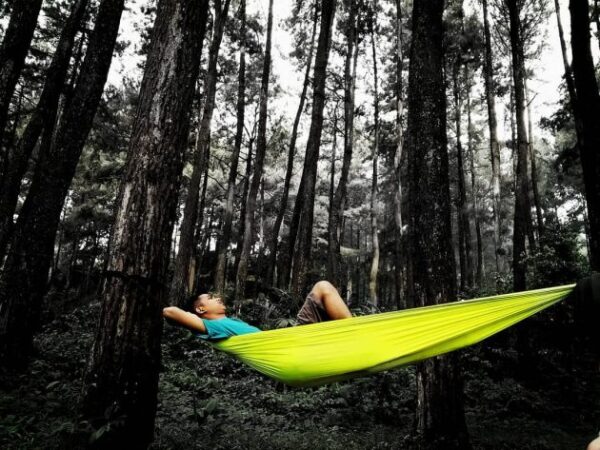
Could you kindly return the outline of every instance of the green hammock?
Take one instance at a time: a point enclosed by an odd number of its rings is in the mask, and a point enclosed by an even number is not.
[[[324,384],[382,371],[409,364],[474,344],[540,311],[565,298],[575,288],[573,284],[563,286],[496,296],[352,318],[236,336],[212,344],[215,348],[234,356],[263,374],[292,386],[307,386]]]

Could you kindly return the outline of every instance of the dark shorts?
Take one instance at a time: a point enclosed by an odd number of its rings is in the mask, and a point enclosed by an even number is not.
[[[297,315],[297,320],[299,325],[321,322],[330,320],[323,305],[321,300],[316,298],[311,291],[307,296],[303,305],[299,311]]]

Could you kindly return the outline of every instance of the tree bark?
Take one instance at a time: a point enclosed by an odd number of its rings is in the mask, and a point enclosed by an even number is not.
[[[483,248],[480,216],[479,203],[476,186],[475,163],[475,147],[473,144],[473,125],[472,120],[471,93],[471,73],[467,64],[464,67],[466,87],[467,127],[468,147],[467,145],[470,163],[471,187],[473,210],[473,214],[475,222],[476,241],[477,249],[477,262],[475,274],[475,283],[476,287],[481,288],[483,279],[484,262],[483,255]]]
[[[519,5],[517,0],[505,0],[509,11],[512,66],[514,89],[516,122],[517,142],[517,159],[515,197],[514,230],[513,237],[513,291],[526,291],[526,266],[525,262],[526,252],[525,242],[528,232],[531,227],[531,214],[529,196],[528,167],[528,146],[525,122],[524,67],[523,44],[520,28]]]
[[[239,156],[241,147],[244,129],[245,109],[245,101],[246,69],[245,53],[246,49],[245,43],[246,37],[246,4],[245,0],[241,0],[240,7],[241,26],[240,27],[240,57],[238,77],[238,88],[236,110],[237,114],[236,123],[236,133],[234,141],[234,147],[231,155],[224,213],[224,221],[218,253],[217,260],[217,265],[215,271],[215,290],[218,292],[224,292],[226,279],[226,261],[227,253],[231,240],[231,236],[234,208],[235,187],[238,171]]]
[[[273,24],[273,0],[269,0],[269,6],[265,52],[263,64],[260,96],[259,103],[259,115],[256,154],[253,170],[252,179],[250,183],[244,220],[244,232],[241,252],[237,269],[235,295],[236,303],[238,303],[244,298],[249,256],[253,238],[254,216],[256,205],[256,199],[263,174],[263,169],[267,143],[266,136],[268,105],[269,83],[271,64],[272,28]]]
[[[565,80],[569,97],[571,110],[574,119],[578,146],[581,148],[583,144],[582,136],[583,134],[583,127],[579,110],[577,106],[577,98],[573,76],[573,72],[570,64],[568,58],[566,45],[564,37],[564,33],[560,16],[560,4],[559,0],[554,0],[556,13],[558,30],[564,69],[565,73]]]
[[[379,244],[377,212],[378,174],[377,166],[378,162],[380,125],[379,110],[378,75],[376,47],[375,44],[376,12],[373,12],[371,27],[371,41],[373,62],[374,104],[374,139],[372,151],[372,181],[370,206],[371,224],[372,246],[372,258],[370,270],[369,290],[371,302],[374,306],[378,306],[377,280],[379,269],[380,250]]]
[[[239,226],[238,233],[238,238],[236,248],[236,256],[234,266],[234,273],[237,275],[245,231],[245,221],[247,205],[247,201],[246,200],[248,196],[252,171],[253,148],[254,146],[255,136],[253,132],[249,139],[248,151],[245,170],[244,182],[240,212]]]
[[[110,65],[124,4],[122,0],[103,0],[99,7],[95,25],[72,99],[66,106],[51,149],[40,159],[27,196],[16,224],[0,283],[0,355],[9,363],[22,367],[31,351],[33,333],[38,324],[41,300],[45,292],[49,267],[52,261],[56,232],[62,207],[100,100]]]
[[[287,206],[289,196],[289,192],[293,170],[293,166],[296,149],[296,144],[301,116],[304,110],[310,79],[310,74],[314,52],[317,23],[318,23],[318,1],[315,1],[315,6],[311,39],[302,89],[298,107],[293,124],[288,153],[286,172],[281,200],[277,215],[273,227],[271,241],[269,247],[269,257],[266,280],[267,285],[273,284],[274,278],[274,269],[277,262],[277,257],[279,242],[279,234]],[[278,271],[278,278],[282,279],[286,285],[289,280],[289,270]]]
[[[317,166],[319,156],[326,92],[325,94],[326,72],[331,41],[331,32],[335,14],[336,0],[322,0],[320,30],[315,60],[313,102],[311,121],[301,182],[303,186],[302,197],[297,199],[300,204],[300,217],[298,231],[294,244],[294,255],[292,265],[293,273],[291,283],[291,290],[296,296],[300,296],[309,264],[311,253],[314,204]]]
[[[446,127],[446,99],[443,72],[444,59],[442,42],[443,32],[443,0],[415,0],[413,8],[408,95],[408,121],[406,146],[408,158],[408,212],[413,288],[416,304],[421,306],[456,300],[456,284],[451,232],[451,218]],[[462,394],[462,381],[456,360],[456,353],[426,360],[417,366],[417,397],[416,430],[419,437],[419,449],[471,449],[465,422]]]
[[[354,135],[354,102],[356,66],[358,51],[358,40],[357,21],[358,9],[356,0],[349,0],[349,7],[346,32],[346,52],[344,72],[344,151],[340,178],[335,192],[328,224],[328,278],[334,285],[339,286],[341,281],[341,244],[343,231],[342,224],[346,201],[349,171],[352,160]]]
[[[402,13],[401,0],[396,0],[396,28],[395,32],[396,44],[396,82],[395,86],[396,90],[395,94],[397,107],[396,114],[396,151],[394,157],[394,222],[396,229],[396,238],[394,244],[394,271],[396,304],[399,309],[406,309],[406,302],[403,292],[404,288],[403,277],[403,272],[405,264],[405,259],[403,255],[404,241],[403,219],[402,212],[403,197],[402,188],[402,156],[404,140],[403,130],[404,110],[403,79],[404,58],[402,46]]]
[[[527,78],[524,78],[524,84],[525,98],[528,123],[528,148],[529,158],[531,162],[531,182],[534,204],[536,215],[537,232],[538,238],[543,234],[544,228],[543,217],[541,205],[541,198],[539,194],[536,158],[533,143],[533,126],[531,112],[531,102],[529,94],[529,90],[527,84]]]
[[[191,260],[194,246],[194,232],[199,212],[199,200],[201,179],[209,161],[208,155],[210,143],[210,137],[212,117],[215,105],[215,101],[217,77],[217,62],[224,29],[227,19],[230,0],[225,0],[223,4],[220,0],[214,2],[215,14],[212,39],[209,50],[209,58],[205,83],[205,96],[202,115],[196,140],[193,156],[193,171],[189,182],[182,221],[180,229],[180,237],[173,278],[170,290],[170,295],[174,304],[183,305],[188,294],[188,281]]]
[[[500,271],[499,251],[502,247],[502,226],[501,195],[500,189],[501,183],[500,158],[500,149],[497,134],[497,122],[495,106],[495,88],[493,68],[493,59],[491,43],[491,36],[488,15],[488,7],[487,0],[482,0],[484,24],[485,48],[485,55],[483,67],[485,86],[485,92],[488,114],[489,142],[490,150],[492,198],[492,206],[494,225],[494,238],[496,270]]]
[[[58,110],[59,99],[64,87],[74,42],[75,36],[80,28],[89,0],[78,0],[74,5],[61,33],[52,61],[46,73],[45,84],[35,109],[15,150],[14,155],[8,162],[7,169],[1,182],[0,197],[0,261],[3,258],[13,225],[13,217],[16,207],[22,179],[27,169],[28,162],[43,130],[51,135],[54,129]],[[43,151],[48,150],[48,145],[39,147]]]
[[[160,0],[139,97],[139,104],[129,147],[125,173],[121,183],[116,216],[109,246],[108,277],[103,296],[102,310],[85,378],[81,409],[82,415],[97,428],[121,419],[121,426],[110,428],[97,444],[103,448],[118,447],[147,448],[153,437],[161,354],[160,345],[162,330],[161,307],[167,303],[167,271],[172,231],[176,215],[177,198],[181,180],[195,83],[197,78],[202,38],[202,21],[206,20],[208,2]]]
[[[24,65],[34,32],[41,7],[42,0],[21,0],[13,2],[11,17],[0,48],[0,150],[2,150],[4,139],[4,132],[7,122],[9,108],[16,85]],[[5,155],[5,151],[0,151],[0,155]]]
[[[571,41],[573,60],[573,70],[574,82],[577,95],[576,105],[582,126],[582,144],[580,148],[580,156],[582,165],[590,231],[590,261],[592,270],[600,271],[600,151],[600,124],[597,119],[600,115],[600,99],[590,45],[588,1],[584,0],[570,0],[571,24]]]
[[[473,283],[473,269],[472,248],[470,226],[468,214],[468,206],[466,192],[466,185],[464,171],[464,158],[462,144],[462,131],[461,126],[462,104],[462,97],[459,84],[459,61],[455,61],[453,65],[453,91],[455,107],[455,120],[457,163],[457,182],[458,186],[457,199],[458,221],[459,249],[460,281],[460,291],[464,292],[467,288],[471,288]]]

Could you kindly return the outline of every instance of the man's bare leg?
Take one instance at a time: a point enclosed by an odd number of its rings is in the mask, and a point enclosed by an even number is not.
[[[587,450],[600,450],[600,437],[597,438],[588,444]]]
[[[311,292],[317,299],[321,300],[327,314],[331,320],[342,319],[352,317],[349,309],[337,290],[329,281],[318,281],[313,287]]]

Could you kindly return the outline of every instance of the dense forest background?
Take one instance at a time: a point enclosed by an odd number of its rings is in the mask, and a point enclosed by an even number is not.
[[[600,7],[597,1],[501,0],[146,0],[0,0],[0,444],[4,448],[205,448],[283,448],[562,449],[583,448],[596,434],[600,422],[596,311],[581,316],[568,301],[473,348],[389,373],[319,388],[291,389],[261,377],[163,322],[162,307],[182,303],[194,292],[222,292],[231,312],[264,329],[290,326],[308,288],[319,279],[331,280],[357,315],[571,283],[600,269],[600,97],[597,78],[600,53]]]

